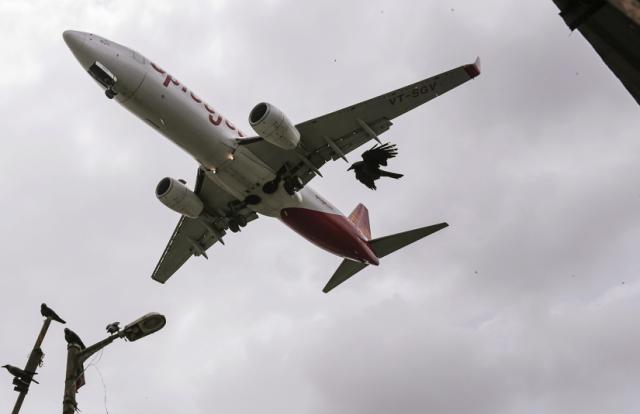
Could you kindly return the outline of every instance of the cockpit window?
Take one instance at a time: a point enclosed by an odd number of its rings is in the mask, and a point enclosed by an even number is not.
[[[89,74],[99,83],[107,90],[111,89],[115,84],[117,80],[116,76],[105,66],[97,61],[92,64],[88,70]]]

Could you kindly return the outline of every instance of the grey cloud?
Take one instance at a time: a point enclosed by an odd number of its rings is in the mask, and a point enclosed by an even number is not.
[[[107,322],[127,322],[153,309],[168,315],[164,331],[135,343],[116,343],[106,350],[97,365],[104,378],[109,412],[427,412],[636,412],[638,377],[638,263],[637,256],[639,191],[638,107],[578,33],[569,34],[551,1],[520,4],[496,0],[489,2],[197,2],[21,2],[0,4],[3,59],[0,101],[6,147],[0,152],[3,262],[1,330],[1,361],[21,365],[40,325],[38,305],[45,300],[88,342],[101,339]],[[299,122],[467,62],[480,55],[484,62],[481,77],[396,120],[385,138],[399,144],[400,154],[391,166],[406,174],[400,182],[384,182],[372,193],[346,175],[346,163],[334,163],[312,185],[346,213],[362,200],[370,209],[374,235],[383,235],[447,219],[451,227],[365,271],[327,296],[319,291],[340,261],[306,242],[274,220],[263,218],[211,252],[209,261],[193,259],[164,287],[148,278],[178,218],[154,199],[153,187],[165,174],[194,182],[196,163],[150,128],[104,98],[67,49],[60,34],[67,28],[92,31],[134,48],[168,70],[247,131],[246,115],[254,104],[266,98],[284,109],[292,119]],[[53,326],[44,344],[45,362],[21,412],[47,412],[60,410],[65,349],[61,330]],[[104,411],[104,390],[98,373],[92,366],[77,400],[84,412]],[[0,411],[8,411],[16,396],[7,377],[0,391]]]

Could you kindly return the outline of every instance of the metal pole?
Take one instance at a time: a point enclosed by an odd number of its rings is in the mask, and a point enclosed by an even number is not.
[[[67,348],[68,352],[63,403],[63,414],[74,414],[77,409],[76,395],[78,391],[78,383],[82,377],[82,382],[80,386],[84,384],[83,373],[84,368],[83,364],[89,357],[108,345],[115,340],[124,336],[124,332],[120,332],[112,335],[82,350],[79,345],[74,343],[69,343]]]
[[[47,332],[51,322],[51,318],[46,318],[41,329],[27,362],[25,370],[36,373],[35,372],[39,364],[41,363],[43,355],[41,348],[41,345]],[[27,393],[27,391],[24,391],[19,393],[19,394],[13,409],[12,414],[18,414],[20,410]]]
[[[127,325],[122,331],[112,334],[108,337],[92,345],[82,349],[79,344],[71,342],[67,339],[68,343],[67,350],[68,350],[64,392],[63,401],[63,414],[75,414],[77,408],[76,395],[80,386],[84,385],[84,362],[94,354],[110,344],[115,340],[119,338],[125,338],[130,341],[134,341],[155,332],[160,329],[165,325],[166,321],[164,316],[157,313],[150,313]]]
[[[26,393],[22,392],[21,393],[20,392],[16,401],[13,409],[12,414],[18,414],[24,400],[26,396]]]
[[[74,414],[77,408],[76,398],[77,388],[77,382],[79,370],[79,360],[78,355],[80,351],[79,345],[73,343],[69,343],[67,348],[68,352],[67,357],[67,361],[63,402],[63,414]]]

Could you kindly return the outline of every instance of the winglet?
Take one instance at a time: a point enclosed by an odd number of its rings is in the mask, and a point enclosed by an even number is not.
[[[481,62],[480,57],[477,57],[474,63],[465,65],[464,68],[470,78],[474,78],[480,75],[481,71]]]

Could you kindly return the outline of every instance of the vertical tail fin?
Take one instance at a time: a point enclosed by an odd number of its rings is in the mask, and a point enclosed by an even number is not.
[[[355,227],[363,233],[367,240],[371,240],[371,233],[370,226],[368,209],[361,203],[359,203],[349,216],[349,220],[353,223]]]

